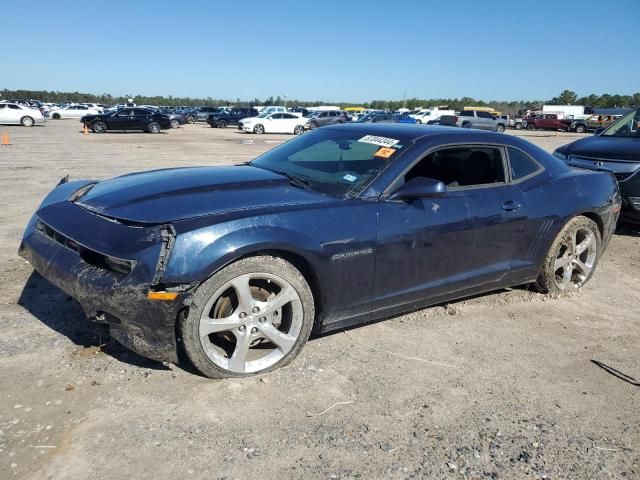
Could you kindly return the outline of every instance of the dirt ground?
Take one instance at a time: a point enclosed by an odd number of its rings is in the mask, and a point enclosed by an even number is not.
[[[101,179],[132,171],[173,166],[227,164],[248,160],[287,137],[245,135],[233,129],[218,130],[199,123],[158,135],[138,134],[81,135],[79,121],[68,120],[31,128],[1,126],[13,145],[0,147],[0,346],[0,479],[319,478],[488,478],[610,479],[640,478],[640,233],[630,227],[617,231],[592,280],[581,292],[555,299],[520,289],[507,290],[425,310],[311,340],[290,367],[246,380],[213,381],[198,375],[187,365],[166,365],[143,359],[111,341],[107,333],[86,322],[78,305],[35,273],[16,253],[23,227],[43,196],[64,176]],[[523,136],[550,151],[578,135],[524,131]]]

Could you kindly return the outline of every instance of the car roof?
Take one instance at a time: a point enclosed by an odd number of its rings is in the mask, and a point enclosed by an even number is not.
[[[413,140],[417,140],[422,138],[454,133],[461,134],[478,135],[484,133],[492,133],[479,130],[467,129],[463,129],[456,127],[430,126],[411,124],[383,123],[359,123],[356,122],[329,126],[322,128],[354,131],[360,131],[365,134],[393,137],[394,135]]]

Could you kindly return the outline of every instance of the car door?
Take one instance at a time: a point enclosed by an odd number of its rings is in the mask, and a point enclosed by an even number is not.
[[[282,133],[293,133],[296,126],[302,124],[300,118],[296,115],[288,113],[281,113],[283,119],[282,122]]]
[[[265,118],[263,124],[265,128],[265,133],[282,133],[282,127],[283,129],[282,121],[283,123],[282,116],[283,114],[279,113],[275,113]]]
[[[13,123],[17,124],[24,115],[24,111],[22,110],[20,106],[12,104],[8,104],[6,108],[5,107],[6,113],[6,117],[9,123]]]
[[[113,115],[106,120],[109,128],[115,130],[124,130],[128,129],[133,117],[133,109],[129,108],[125,108],[118,111]]]
[[[146,130],[148,125],[151,120],[152,112],[148,110],[137,108],[133,110],[133,117],[130,118],[130,123],[128,128],[134,130]]]
[[[480,111],[476,111],[477,117],[476,121],[477,125],[476,129],[477,128],[485,130],[495,130],[495,123],[492,116],[488,112]]]
[[[383,196],[379,203],[378,243],[376,259],[376,276],[373,299],[374,308],[416,302],[426,298],[435,298],[499,282],[508,273],[525,225],[523,194],[517,186],[508,182],[504,150],[501,146],[483,145],[458,145],[440,148],[430,153],[420,160],[396,181],[400,184],[417,177],[437,179],[448,185],[446,193],[430,198],[407,200],[393,200]]]
[[[0,103],[0,123],[6,124],[13,123],[14,123],[11,116],[11,112],[9,111],[8,106],[7,104]]]

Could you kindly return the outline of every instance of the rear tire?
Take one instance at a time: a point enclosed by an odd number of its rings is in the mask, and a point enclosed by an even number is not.
[[[196,289],[189,311],[178,323],[185,351],[194,366],[204,375],[211,378],[245,377],[264,373],[287,365],[297,356],[309,337],[314,323],[315,312],[313,295],[305,278],[294,266],[281,258],[269,256],[256,256],[242,259],[220,270]],[[285,290],[272,291],[272,286],[286,288],[287,295],[278,309],[278,296]]]
[[[422,122],[419,118],[417,121],[416,119],[416,124],[422,124]]]
[[[55,112],[52,116],[52,119],[58,120],[62,118],[61,117],[60,114],[56,113]]]
[[[22,117],[20,121],[21,125],[26,127],[30,127],[34,126],[35,122],[33,118],[29,116],[24,116],[26,117]]]
[[[546,257],[541,271],[535,283],[536,289],[541,292],[556,295],[563,291],[571,291],[582,287],[591,277],[597,265],[599,259],[601,246],[601,235],[597,224],[592,220],[583,216],[578,216],[571,219],[562,229],[552,244]]]
[[[227,122],[224,120],[219,120],[217,124],[217,128],[226,128],[227,126]]]
[[[192,124],[196,122],[195,118],[191,115],[188,115],[186,118],[187,123]]]
[[[528,130],[532,131],[535,130],[535,125],[531,124],[527,124],[527,130]]]
[[[149,133],[156,134],[160,133],[161,129],[161,127],[159,123],[155,122],[151,122],[148,126],[147,129]]]
[[[515,124],[514,127],[517,130],[521,130],[522,128],[522,123],[519,122]]]
[[[503,125],[497,125],[496,130],[497,133],[503,133],[505,130],[505,126]]]
[[[180,126],[180,122],[176,119],[171,119],[170,122],[171,128],[174,129],[178,128]]]
[[[311,121],[309,125],[309,129],[312,130],[318,128],[318,124],[314,121]]]

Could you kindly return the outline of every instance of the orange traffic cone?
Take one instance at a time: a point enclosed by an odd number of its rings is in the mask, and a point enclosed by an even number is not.
[[[9,138],[9,136],[7,132],[4,132],[2,136],[2,145],[10,145]]]
[[[86,135],[88,135],[88,128],[86,124],[84,124],[83,134]]]

